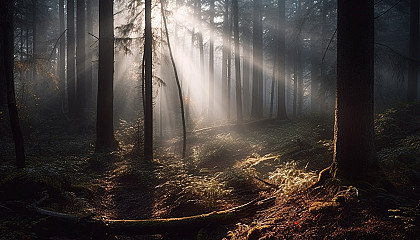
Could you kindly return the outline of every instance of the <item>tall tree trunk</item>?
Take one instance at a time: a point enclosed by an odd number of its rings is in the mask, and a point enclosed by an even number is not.
[[[298,116],[302,114],[303,110],[303,91],[304,87],[303,72],[302,56],[302,52],[301,41],[298,41],[296,60],[297,70],[297,114]]]
[[[86,42],[87,46],[86,59],[85,64],[86,62],[86,74],[85,79],[86,85],[85,83],[86,89],[86,104],[88,107],[92,107],[93,101],[92,97],[93,92],[92,81],[92,66],[93,50],[91,46],[93,42],[92,40],[92,36],[90,36],[86,35]],[[93,16],[94,18],[93,4],[95,3],[90,0],[86,1],[86,3],[87,15],[86,27],[87,33],[93,34]]]
[[[311,54],[310,59],[311,57],[311,112],[313,113],[317,113],[319,109],[319,87],[320,71],[320,67],[319,63],[322,61],[319,58],[320,54],[318,50],[319,48],[318,44],[317,33],[313,30],[310,42]]]
[[[328,44],[327,29],[327,21],[328,9],[327,5],[329,0],[322,0],[322,8],[321,13],[322,17],[321,28],[321,53],[326,56],[326,52]],[[321,57],[320,64],[320,75],[319,100],[320,110],[321,112],[325,112],[327,110],[325,106],[326,106],[326,87],[327,89],[325,75],[326,77],[326,61],[322,62],[323,59]]]
[[[99,0],[99,55],[98,78],[97,109],[96,132],[96,150],[100,150],[104,148],[111,149],[115,147],[116,143],[114,136],[113,117],[113,86],[114,64],[114,34],[113,11],[113,0]]]
[[[242,44],[243,46],[243,58],[242,56],[243,62],[243,113],[245,118],[249,117],[250,113],[250,60],[250,45],[248,41],[249,37],[250,36],[251,36],[249,29],[247,27],[243,26],[244,30],[243,31],[243,39],[244,39]]]
[[[302,38],[301,34],[302,30],[300,29],[299,29],[297,34],[295,42],[296,42],[296,59],[295,59],[297,67],[297,111],[296,115],[300,115],[302,114],[303,106],[303,83],[304,85],[303,76],[302,54]],[[299,20],[303,17],[302,10],[302,0],[297,0],[297,5],[296,14]]]
[[[60,84],[61,96],[62,105],[64,105],[65,97],[65,46],[65,39],[63,36],[60,41],[59,52],[59,66],[58,70],[59,74],[59,80]],[[64,0],[59,0],[59,20],[60,34],[64,33],[65,29],[64,12]]]
[[[237,122],[238,124],[242,123],[243,119],[242,106],[242,91],[240,61],[239,40],[239,17],[238,0],[233,0],[233,10],[234,34],[235,56],[235,67],[236,89],[236,104]]]
[[[199,31],[198,32],[198,40],[200,56],[200,77],[202,84],[202,110],[203,116],[205,116],[206,110],[205,98],[206,92],[205,76],[204,57],[204,47],[202,30],[201,26],[202,26],[201,20],[202,22],[202,4],[201,0],[197,0],[197,4],[198,20],[197,18]]]
[[[334,155],[332,169],[332,173],[350,180],[359,180],[363,173],[373,165],[377,163],[375,155],[373,122],[374,118],[373,106],[374,100],[374,1],[358,0],[346,1],[348,0],[338,0],[338,21],[337,44],[337,88],[334,137]]]
[[[183,131],[183,145],[182,158],[184,159],[186,156],[186,126],[185,116],[184,107],[184,102],[183,98],[181,85],[179,80],[178,73],[173,55],[173,54],[170,42],[169,33],[167,26],[165,12],[163,1],[164,0],[161,0],[161,10],[163,21],[163,22],[165,29],[166,39],[170,55],[171,62],[173,67],[178,93],[180,104],[181,112],[181,116]]]
[[[285,53],[286,49],[285,44],[285,30],[286,26],[285,21],[286,23],[285,10],[285,0],[278,0],[279,12],[279,17],[278,22],[279,20],[278,28],[279,26],[278,35],[278,67],[276,68],[278,72],[277,74],[278,82],[278,109],[277,118],[281,120],[287,119],[286,106],[285,97],[286,99],[285,88]]]
[[[213,122],[214,110],[214,45],[213,32],[214,25],[215,9],[215,5],[214,0],[210,0],[210,31],[209,58],[209,83],[208,81],[209,87],[209,100],[208,115],[208,119],[211,123]]]
[[[152,46],[153,38],[152,34],[151,11],[151,0],[145,0],[145,45],[144,49],[145,59],[145,104],[144,129],[144,157],[148,160],[153,160],[153,117],[152,80]]]
[[[86,58],[85,29],[85,0],[77,0],[77,25],[76,23],[77,31],[77,35],[76,58],[77,86],[77,113],[80,117],[85,106],[86,100],[86,66],[85,62]]]
[[[76,100],[75,77],[75,35],[74,12],[74,0],[67,0],[67,80],[68,102],[68,106],[70,114],[74,115],[76,111]]]
[[[19,122],[18,112],[16,104],[13,67],[14,63],[14,39],[13,35],[14,31],[13,24],[13,1],[0,1],[0,76],[1,79],[5,79],[7,91],[7,101],[10,121],[11,123],[11,128],[15,146],[16,162],[18,168],[25,168],[25,163],[24,142]]]
[[[269,118],[271,119],[273,115],[274,102],[275,88],[275,83],[277,78],[276,73],[277,73],[276,69],[277,65],[277,56],[278,52],[277,47],[277,43],[274,43],[274,55],[273,64],[272,79],[271,84],[270,101]],[[277,25],[276,28],[277,30]]]
[[[419,0],[410,0],[410,27],[409,50],[409,55],[410,59],[408,73],[408,86],[407,84],[408,96],[407,94],[408,101],[417,101],[418,76],[418,72],[419,50]]]
[[[298,86],[298,67],[297,60],[296,58],[298,57],[297,50],[297,46],[295,46],[293,50],[294,58],[294,64],[293,83],[293,117],[296,118],[297,114],[297,104]]]
[[[228,120],[230,120],[231,116],[231,89],[232,81],[231,83],[232,69],[232,34],[233,22],[231,17],[227,20],[229,20],[229,24],[228,41],[228,49],[227,56],[228,56],[227,63],[227,105],[228,107],[227,112]]]
[[[228,20],[229,16],[229,0],[225,0],[225,9],[223,17],[223,42],[222,63],[222,97],[223,109],[223,113],[227,115],[227,119],[229,119],[228,112],[227,114],[228,108],[228,104],[227,106],[228,98],[228,92],[227,94],[228,89],[227,84],[228,86],[228,78],[227,74],[228,62],[228,56],[229,52],[228,48],[229,48],[228,44],[230,35],[229,32],[230,25]]]
[[[32,37],[32,80],[34,81],[36,77],[36,63],[38,56],[37,57],[38,52],[37,45],[37,0],[32,0],[32,34],[33,32]]]
[[[253,69],[252,100],[252,104],[251,117],[258,119],[263,117],[263,89],[262,70],[263,66],[262,53],[262,24],[261,5],[261,1],[254,1],[253,6]]]

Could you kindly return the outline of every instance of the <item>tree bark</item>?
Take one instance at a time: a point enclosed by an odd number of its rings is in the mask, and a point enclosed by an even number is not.
[[[409,50],[409,57],[410,57],[408,73],[408,82],[407,87],[408,93],[407,97],[408,101],[417,101],[418,75],[418,70],[419,48],[419,0],[410,0],[410,27]]]
[[[65,55],[65,39],[63,36],[60,41],[59,50],[59,68],[58,66],[59,78],[60,85],[61,97],[62,105],[64,105],[65,97]],[[64,0],[59,0],[59,24],[60,34],[61,34],[65,31],[64,10]]]
[[[246,204],[233,208],[221,211],[191,216],[176,218],[156,219],[134,220],[98,220],[55,212],[16,202],[10,202],[6,204],[6,207],[22,214],[31,215],[35,214],[41,216],[46,219],[41,224],[50,232],[55,232],[71,234],[75,232],[81,232],[89,236],[97,236],[103,234],[131,235],[132,236],[139,235],[162,234],[173,234],[198,231],[203,228],[209,225],[226,225],[233,224],[242,219],[254,215],[257,211],[265,209],[273,205],[275,201],[275,197],[261,200],[254,200]]]
[[[186,148],[187,142],[186,144],[187,139],[186,134],[186,123],[185,118],[184,103],[180,81],[178,76],[178,72],[176,66],[170,42],[169,33],[167,26],[167,25],[163,0],[161,0],[161,11],[164,25],[165,29],[166,39],[170,55],[171,62],[173,67],[178,93],[180,104],[181,112],[181,116],[183,131],[183,145],[182,158],[184,159],[186,156]]]
[[[228,56],[229,52],[228,48],[229,48],[228,44],[230,35],[229,30],[229,20],[228,22],[229,14],[229,0],[225,0],[225,2],[224,6],[225,6],[223,18],[223,43],[222,64],[222,100],[224,113],[226,114],[227,118],[228,119],[229,119],[228,110],[228,104],[227,106],[228,98]]]
[[[287,119],[286,107],[286,103],[285,98],[286,100],[285,83],[285,52],[286,50],[285,43],[286,45],[285,38],[286,19],[285,14],[285,0],[278,0],[279,12],[279,17],[278,22],[279,20],[278,28],[279,26],[278,35],[278,65],[277,69],[278,73],[277,72],[278,82],[278,106],[277,119],[282,120]]]
[[[243,75],[242,73],[243,81],[243,114],[246,119],[250,116],[250,95],[251,97],[250,90],[250,45],[248,41],[249,37],[251,36],[249,28],[245,26],[242,26],[243,30],[243,39],[244,39],[242,44],[243,48]]]
[[[101,0],[99,3],[99,55],[98,78],[97,108],[96,131],[96,151],[104,149],[111,149],[115,147],[116,142],[114,137],[113,116],[113,86],[114,64],[114,34],[113,11],[113,0]]]
[[[239,40],[239,17],[238,0],[233,0],[233,6],[234,28],[234,33],[235,55],[235,67],[236,89],[236,102],[237,124],[241,124],[243,120],[242,105],[242,91],[241,76],[240,61]]]
[[[15,146],[16,162],[18,168],[24,168],[25,166],[24,139],[23,141],[22,131],[21,131],[16,103],[13,67],[14,69],[14,43],[13,12],[13,1],[0,1],[0,72],[0,78],[5,79],[7,92],[7,102],[12,133]]]
[[[197,18],[199,29],[197,36],[198,36],[198,40],[200,56],[200,76],[202,84],[202,110],[203,116],[205,116],[206,110],[205,98],[206,94],[205,74],[204,59],[204,50],[203,35],[201,25],[202,27],[202,4],[201,0],[196,0],[197,2],[197,10],[198,16]]]
[[[214,113],[214,59],[214,32],[214,28],[215,8],[215,4],[214,0],[210,0],[210,32],[209,37],[210,35],[209,52],[209,82],[208,80],[209,88],[209,96],[208,119],[212,125]]]
[[[338,21],[337,44],[337,89],[335,119],[334,136],[334,153],[333,162],[331,170],[332,175],[351,180],[360,180],[364,173],[377,163],[374,145],[373,115],[374,87],[374,2],[363,0],[338,0]]]
[[[144,155],[145,159],[149,160],[153,160],[153,115],[152,82],[152,46],[153,38],[152,34],[151,11],[151,0],[145,0],[145,45],[144,49],[145,59],[145,104],[144,129]]]
[[[262,118],[263,112],[263,106],[262,71],[263,66],[262,55],[262,24],[261,5],[261,1],[254,1],[253,6],[253,71],[252,98],[252,102],[251,117],[258,119]]]
[[[92,40],[92,36],[90,36],[86,35],[86,60],[85,62],[86,66],[85,83],[86,81],[85,87],[86,85],[86,106],[90,108],[91,108],[93,104],[93,100],[92,96],[93,92],[92,79],[93,81],[92,74],[92,68],[93,50],[91,47],[93,42]],[[93,4],[95,3],[90,0],[87,0],[86,3],[87,16],[86,27],[86,32],[92,34],[93,34],[93,21],[94,13],[93,8],[94,10]]]
[[[74,0],[67,0],[67,79],[68,103],[69,113],[73,116],[76,112],[76,100],[75,77],[75,35],[74,12]]]
[[[85,29],[85,0],[77,0],[77,7],[76,5],[77,13],[77,22],[76,24],[77,30],[76,62],[77,82],[76,87],[77,85],[76,97],[77,95],[77,115],[81,116],[86,103],[86,66],[85,62],[86,58]]]

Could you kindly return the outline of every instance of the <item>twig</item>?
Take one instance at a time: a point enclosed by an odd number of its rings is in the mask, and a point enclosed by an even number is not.
[[[384,15],[400,3],[403,1],[401,0],[400,0],[388,9],[379,15],[374,17],[374,19],[376,19]]]
[[[97,39],[98,41],[99,39],[99,38],[91,33],[88,32],[88,34]]]
[[[271,188],[276,189],[274,190],[278,190],[279,188],[279,186],[275,185],[264,180],[256,176],[254,176],[254,178],[260,181]]]
[[[337,32],[337,28],[336,28],[333,34],[333,35],[330,39],[329,44],[328,44],[326,49],[323,55],[322,62],[321,60],[321,64],[323,63],[326,56],[326,54],[332,42],[332,41],[334,38]]]
[[[59,37],[55,43],[52,51],[48,60],[49,61],[50,61],[55,49],[56,49],[56,47],[58,43],[61,38],[65,33],[67,30],[66,28]]]

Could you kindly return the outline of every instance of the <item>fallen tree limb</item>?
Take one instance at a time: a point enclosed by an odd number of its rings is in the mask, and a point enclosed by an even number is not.
[[[61,233],[83,232],[83,233],[96,236],[102,234],[133,235],[144,235],[155,234],[176,233],[191,232],[213,224],[222,225],[232,224],[243,218],[250,217],[260,210],[262,210],[274,204],[275,197],[261,200],[254,200],[246,204],[237,207],[222,211],[217,211],[210,213],[192,216],[176,218],[136,220],[99,220],[93,219],[89,216],[85,217],[76,216],[47,210],[17,202],[8,202],[4,206],[16,212],[23,214],[32,215],[36,214],[47,219],[43,224],[43,228],[54,230],[59,226]],[[65,232],[63,229],[65,226]]]

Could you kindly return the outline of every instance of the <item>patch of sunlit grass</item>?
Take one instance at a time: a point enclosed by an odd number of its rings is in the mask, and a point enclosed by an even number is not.
[[[285,195],[293,193],[299,191],[307,189],[312,183],[316,181],[317,175],[315,172],[306,170],[307,167],[301,168],[295,161],[291,161],[283,164],[274,171],[268,174],[270,182],[275,185],[279,186],[279,190],[278,190],[281,195]]]

